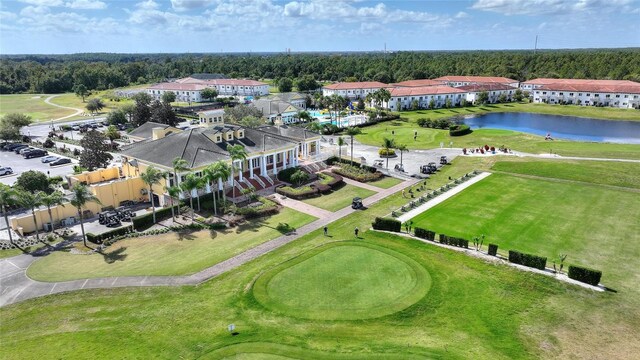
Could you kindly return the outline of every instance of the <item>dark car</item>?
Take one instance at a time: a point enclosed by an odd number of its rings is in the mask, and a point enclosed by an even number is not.
[[[48,155],[48,152],[44,150],[40,149],[35,149],[33,150],[32,150],[23,154],[23,157],[27,159],[34,158],[42,157]]]
[[[14,144],[8,144],[3,147],[4,150],[9,151],[13,151],[14,148],[24,144],[16,143],[12,143]]]
[[[51,166],[55,166],[60,165],[67,164],[71,163],[71,160],[68,158],[61,158],[61,159],[54,161],[48,164]]]
[[[20,150],[24,149],[29,147],[30,146],[23,144],[19,144],[21,145],[12,148],[12,152],[13,150],[17,155],[20,151]]]

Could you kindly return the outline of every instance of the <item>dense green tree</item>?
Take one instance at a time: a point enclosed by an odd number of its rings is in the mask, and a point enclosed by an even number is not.
[[[104,108],[105,106],[104,102],[99,98],[92,98],[94,99],[90,99],[85,107],[88,111],[94,114],[98,112]]]
[[[47,193],[51,193],[53,191],[50,187],[49,179],[48,179],[47,175],[42,172],[34,170],[28,170],[19,175],[15,182],[14,186],[28,192],[34,193],[40,191]]]
[[[150,108],[150,114],[151,112],[150,120],[157,123],[166,124],[171,126],[175,126],[178,124],[178,120],[177,116],[175,112],[169,103],[162,102],[156,100],[151,103]]]
[[[489,100],[489,95],[487,91],[482,91],[477,94],[475,102],[477,103],[475,104],[486,104]]]
[[[161,99],[163,103],[169,104],[176,101],[176,94],[172,91],[167,91],[162,94]]]
[[[242,126],[248,128],[255,128],[259,126],[264,125],[264,121],[260,118],[254,116],[248,115],[241,119],[238,123]]]
[[[89,91],[84,84],[78,84],[73,86],[73,91],[76,95],[82,99],[82,102],[85,102],[85,98],[91,93]]]
[[[125,124],[127,121],[127,116],[125,112],[121,109],[117,109],[113,111],[109,113],[108,112],[106,119],[108,123],[112,125]]]
[[[313,91],[319,88],[320,84],[315,80],[313,76],[309,75],[304,75],[296,80],[295,84],[298,91]]]
[[[293,87],[293,83],[291,79],[287,77],[284,77],[279,79],[277,84],[279,92],[291,92]]]
[[[215,99],[218,95],[217,90],[213,88],[206,88],[201,91],[201,97],[204,99],[211,101]]]
[[[0,139],[7,141],[16,140],[20,139],[21,137],[20,129],[25,126],[28,126],[32,121],[31,117],[27,115],[19,113],[11,113],[7,114],[0,119]]]
[[[80,155],[79,165],[91,171],[95,170],[97,168],[105,168],[113,158],[111,154],[109,153],[110,147],[107,141],[107,137],[102,133],[95,130],[91,130],[84,135],[83,139],[80,140],[80,146],[84,147]]]
[[[259,109],[253,106],[243,105],[238,105],[233,107],[225,107],[224,110],[225,121],[232,123],[239,123],[243,119],[248,116],[252,116],[258,118],[262,118],[263,114]]]

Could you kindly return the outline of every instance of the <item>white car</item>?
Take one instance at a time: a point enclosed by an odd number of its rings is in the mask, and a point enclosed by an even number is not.
[[[21,155],[23,155],[25,153],[35,149],[36,148],[31,147],[27,147],[25,148],[20,150],[19,153]]]
[[[0,170],[0,176],[9,175],[9,174],[13,174],[13,172],[12,168],[8,167],[1,167]]]
[[[41,161],[43,163],[49,163],[57,160],[61,157],[50,155],[42,158]]]

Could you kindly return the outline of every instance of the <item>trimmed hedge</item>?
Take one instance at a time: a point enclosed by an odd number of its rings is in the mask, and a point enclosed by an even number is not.
[[[568,277],[575,280],[595,286],[599,284],[601,279],[602,273],[601,271],[587,268],[573,265],[569,265]]]
[[[466,135],[472,132],[472,131],[468,125],[461,124],[459,125],[454,125],[450,127],[449,134],[451,136],[461,136]]]
[[[395,157],[396,155],[395,150],[390,148],[390,149],[381,148],[378,150],[379,156],[384,157]]]
[[[300,200],[316,197],[318,196],[318,188],[309,187],[304,191],[287,186],[279,187],[275,190],[278,194],[286,196],[293,199]]]
[[[292,175],[297,171],[302,169],[299,167],[294,167],[292,168],[288,168],[284,170],[279,171],[277,175],[278,179],[278,180],[289,183],[292,183],[291,179],[291,175]]]
[[[242,215],[246,218],[249,219],[261,217],[274,215],[279,213],[279,209],[278,204],[267,199],[261,199],[262,205],[255,207],[245,207],[237,209],[236,214]]]
[[[366,182],[378,180],[384,176],[381,172],[372,172],[362,167],[359,168],[355,166],[345,165],[340,166],[342,167],[332,169],[331,171],[344,177],[361,182]]]
[[[400,232],[401,230],[401,223],[400,221],[395,219],[385,218],[376,217],[374,222],[372,223],[373,229],[378,230],[383,230],[387,231]]]
[[[336,156],[333,156],[328,158],[325,162],[330,166],[335,164],[336,163],[340,163],[344,164],[351,165],[351,160],[347,159],[340,158]],[[359,163],[355,158],[352,166],[353,166],[369,172],[374,173],[378,171],[378,169],[374,167]]]
[[[444,234],[439,234],[439,241],[440,243],[458,247],[467,248],[468,248],[469,241],[465,239],[453,237],[448,236]]]
[[[417,227],[416,228],[415,226],[414,231],[415,236],[424,239],[432,241],[436,240],[435,239],[435,232],[425,229]]]
[[[529,267],[535,268],[540,270],[544,270],[546,266],[547,258],[529,254],[523,253],[513,250],[509,250],[509,262],[518,264]]]
[[[95,244],[102,244],[104,240],[121,235],[123,235],[133,231],[130,225],[128,226],[119,228],[112,230],[96,235],[92,233],[86,233],[87,240]]]
[[[133,218],[133,224],[134,228],[138,230],[149,227],[153,225],[153,213],[149,213],[144,215]],[[170,217],[172,213],[171,211],[171,207],[167,207],[156,211],[156,221],[164,220]],[[177,211],[177,206],[174,206],[174,211]]]
[[[497,256],[498,245],[494,244],[489,244],[488,250],[488,254],[492,256]]]

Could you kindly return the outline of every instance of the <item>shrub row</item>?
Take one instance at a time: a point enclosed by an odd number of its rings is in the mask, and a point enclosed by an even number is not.
[[[261,201],[263,204],[259,206],[255,207],[243,207],[237,209],[236,214],[242,215],[246,218],[249,219],[261,217],[274,215],[279,213],[279,208],[277,204],[268,199],[262,198]]]
[[[427,118],[419,118],[417,121],[418,126],[430,128],[445,129],[449,128],[452,124],[451,120],[447,118],[438,119],[434,120]]]
[[[415,229],[414,227],[414,232],[415,236],[424,239],[432,241],[436,240],[435,239],[435,232],[425,229],[417,227]]]
[[[469,241],[465,239],[453,237],[448,236],[443,234],[439,234],[439,242],[443,244],[465,248],[468,248]]]
[[[115,237],[119,235],[123,235],[133,231],[134,230],[129,226],[114,229],[97,235],[91,233],[87,233],[86,236],[87,240],[95,244],[102,244],[104,240]]]
[[[595,286],[599,284],[603,272],[596,270],[587,268],[573,265],[569,265],[568,277],[575,280]]]
[[[378,151],[380,157],[392,157],[396,156],[395,150],[393,149],[380,148]]]
[[[345,165],[340,166],[342,167],[332,169],[332,172],[340,175],[347,178],[361,182],[365,182],[374,181],[380,179],[384,175],[380,172],[371,172],[366,169],[355,167],[357,166]]]
[[[302,188],[293,188],[289,186],[285,186],[276,188],[276,193],[286,196],[293,199],[300,200],[316,197],[319,195],[319,190],[316,188],[310,186],[306,186]]]
[[[383,230],[387,231],[400,232],[401,230],[401,223],[399,220],[388,218],[384,218],[376,217],[374,222],[372,223],[373,229],[378,230]]]
[[[325,162],[330,166],[335,164],[336,163],[340,163],[350,165],[361,169],[369,172],[374,173],[378,171],[378,169],[374,167],[359,163],[359,162],[355,161],[354,160],[353,165],[350,160],[337,157],[338,156],[333,156],[328,158]]]
[[[542,270],[545,270],[547,258],[529,254],[523,253],[513,250],[509,250],[509,260],[510,262]]]
[[[292,175],[298,170],[300,170],[300,167],[291,167],[293,168],[289,168],[279,171],[277,175],[278,180],[289,183],[292,183],[291,179],[291,175]]]
[[[142,229],[147,228],[153,225],[153,213],[149,213],[144,215],[133,218],[133,224],[134,228],[138,230]],[[172,212],[171,207],[167,207],[156,211],[156,221],[160,221],[171,217]],[[177,206],[174,206],[174,211],[177,211]]]
[[[449,134],[451,136],[462,136],[471,133],[472,131],[468,125],[460,124],[458,125],[454,125],[450,127]]]

